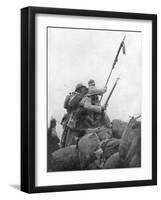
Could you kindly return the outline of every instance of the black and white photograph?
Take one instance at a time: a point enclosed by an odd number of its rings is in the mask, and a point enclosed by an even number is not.
[[[161,31],[161,26],[158,26],[158,22],[161,18],[161,8],[159,0],[152,1],[140,0],[131,1],[83,0],[78,1],[70,0],[41,0],[35,1],[27,0],[1,1],[1,30],[0,34],[1,60],[1,119],[1,138],[0,193],[1,199],[33,200],[81,200],[90,199],[135,200],[139,199],[154,200],[160,199],[161,193],[158,171],[161,167],[161,162],[158,158],[158,154],[161,150],[158,133],[161,129],[161,109],[158,105],[161,100],[161,91],[158,87],[161,83],[161,71],[157,65],[160,52],[157,33]]]
[[[47,105],[48,119],[47,142],[47,172],[63,171],[86,170],[126,168],[141,168],[141,143],[142,133],[141,128],[142,106],[142,32],[133,30],[92,29],[65,27],[47,27],[47,82]]]
[[[155,185],[157,180],[157,154],[156,150],[157,140],[157,131],[156,82],[157,78],[156,59],[156,15],[144,14],[115,12],[35,7],[22,8],[22,97],[22,140],[21,144],[22,156],[21,170],[22,190],[29,192],[63,191],[74,190],[94,189],[149,185]]]

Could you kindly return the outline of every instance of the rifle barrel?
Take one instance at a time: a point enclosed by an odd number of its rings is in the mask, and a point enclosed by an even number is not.
[[[105,103],[105,107],[107,107],[109,101],[114,90],[119,80],[119,78],[117,78],[114,85],[113,84],[113,88],[112,88],[108,97]]]

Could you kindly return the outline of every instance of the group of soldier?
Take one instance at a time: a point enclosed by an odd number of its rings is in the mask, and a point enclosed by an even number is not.
[[[64,103],[64,107],[67,111],[62,120],[61,124],[63,127],[63,131],[61,141],[61,147],[65,147],[71,145],[76,144],[78,139],[83,136],[86,132],[87,129],[96,129],[101,126],[110,127],[111,123],[109,118],[105,112],[106,108],[105,106],[100,104],[100,96],[101,96],[108,90],[105,88],[101,89],[97,89],[94,80],[89,80],[88,83],[88,87],[87,87],[81,83],[78,83],[75,88],[75,91],[69,94],[66,98]]]
[[[48,130],[47,145],[48,143],[48,169],[47,167],[48,172],[55,171],[89,169],[111,169],[116,168],[139,167],[141,166],[141,122],[136,120],[142,116],[132,117],[128,123],[116,119],[111,122],[106,113],[106,106],[108,105],[108,101],[112,94],[117,83],[116,81],[103,106],[101,105],[100,100],[103,94],[107,91],[106,88],[100,89],[96,88],[94,79],[88,82],[88,87],[80,83],[76,85],[75,90],[66,97],[64,104],[64,108],[66,109],[66,113],[63,118],[61,123],[63,127],[63,131],[61,141],[58,137],[56,131],[56,121],[53,117],[50,122],[50,126]]]

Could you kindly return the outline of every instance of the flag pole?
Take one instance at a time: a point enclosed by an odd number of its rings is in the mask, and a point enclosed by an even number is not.
[[[125,55],[125,46],[124,42],[126,37],[126,35],[125,35],[121,43],[120,44],[119,48],[116,55],[113,63],[112,66],[110,73],[105,84],[105,88],[107,88],[107,85],[111,76],[112,72],[115,67],[116,63],[117,63],[120,52],[123,47],[123,52]],[[103,95],[102,93],[100,100],[101,101],[99,102],[100,104],[103,97]]]

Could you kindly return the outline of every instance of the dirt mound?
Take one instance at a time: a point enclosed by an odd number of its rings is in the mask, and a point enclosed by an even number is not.
[[[61,149],[57,150],[51,154],[52,161],[51,164],[51,171],[65,171],[85,169],[85,170],[94,169],[109,169],[120,168],[141,167],[141,122],[136,121],[136,120],[133,116],[128,123],[123,122],[120,120],[113,120],[113,125],[112,129],[104,127],[101,127],[90,129],[85,130],[85,135],[81,137],[76,137],[76,145],[71,145]]]
[[[52,154],[52,170],[55,171],[61,171],[72,170],[76,170],[80,169],[80,164],[78,154],[78,150],[76,146],[77,145],[72,145],[64,148],[62,148],[58,150],[53,153]]]
[[[107,159],[113,154],[119,151],[120,139],[112,138],[112,139],[104,141],[101,145],[101,147],[103,151],[103,155],[105,159]]]
[[[109,169],[118,168],[120,167],[120,159],[119,152],[116,153],[112,154],[114,155],[111,155],[109,159],[107,159],[105,163],[103,168],[105,169]]]
[[[124,131],[127,125],[127,123],[123,121],[116,119],[114,120],[112,120],[112,131],[113,137],[117,138],[121,138]]]
[[[78,144],[79,154],[80,163],[81,169],[83,169],[88,166],[90,162],[91,162],[95,159],[95,155],[94,152],[98,149],[100,145],[100,141],[98,137],[95,133],[91,133],[86,135],[81,138]]]

